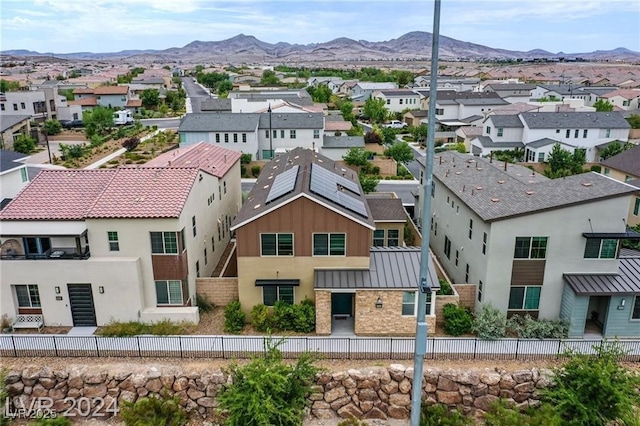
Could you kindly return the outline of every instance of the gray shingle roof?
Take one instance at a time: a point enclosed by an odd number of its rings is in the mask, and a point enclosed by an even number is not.
[[[32,117],[29,115],[8,115],[0,114],[0,132],[3,132],[20,123],[26,121],[27,121]]]
[[[210,99],[206,99],[201,102],[201,111],[224,111],[231,112],[232,110],[231,99],[227,98],[217,99],[212,98]]]
[[[388,97],[399,97],[406,96],[415,97],[419,97],[420,95],[411,90],[404,89],[406,90],[401,89],[389,90],[384,89],[379,91],[379,92]]]
[[[179,126],[179,132],[213,132],[230,131],[251,132],[256,131],[261,114],[253,113],[188,113],[182,119]]]
[[[559,94],[564,95],[572,95],[579,91],[584,86],[580,85],[576,85],[562,84],[560,85],[541,85],[539,86],[551,91],[553,91]]]
[[[505,84],[490,84],[486,86],[490,88],[494,91],[520,91],[525,90],[529,91],[534,89],[538,86],[531,84],[522,84],[509,83]]]
[[[506,105],[510,103],[500,98],[458,98],[454,100],[459,104],[464,105]],[[488,92],[491,93],[493,92]]]
[[[619,170],[625,173],[640,177],[640,145],[639,145],[622,152],[601,162],[602,165]]]
[[[489,222],[569,206],[588,203],[594,201],[628,195],[636,191],[636,188],[594,172],[576,175],[560,179],[551,180],[525,167],[513,164],[507,164],[507,171],[504,170],[504,163],[458,153],[451,151],[447,151],[434,156],[434,179],[437,185],[444,185],[453,192],[470,208],[484,220]]]
[[[625,129],[629,129],[630,125],[619,112],[526,112],[521,114],[522,119],[530,129],[543,129],[547,128],[562,129],[574,129],[578,128],[585,129],[593,128],[604,129],[612,129],[616,128]]]
[[[20,160],[24,160],[30,156],[24,154],[12,151],[6,150],[0,150],[0,173],[2,173],[24,165]]]
[[[621,257],[619,260],[619,270],[617,274],[564,274],[564,280],[577,294],[584,295],[593,295],[636,294],[640,295],[640,257]]]
[[[402,200],[399,198],[382,198],[373,196],[371,197],[367,196],[367,201],[373,217],[374,221],[407,221],[407,214],[404,209]]]
[[[482,147],[487,148],[502,148],[506,149],[519,148],[523,148],[524,144],[519,141],[495,142],[490,137],[486,136],[479,136],[475,139],[480,143]]]
[[[524,126],[518,115],[491,115],[488,119],[492,122],[495,127],[512,128],[523,128]]]
[[[321,113],[272,113],[271,122],[271,127],[277,129],[324,129],[324,115]],[[270,127],[269,122],[269,113],[260,114],[260,118],[259,129],[267,129]]]
[[[560,142],[549,138],[543,138],[531,142],[527,144],[527,147],[539,148],[540,147],[557,144],[562,142]]]
[[[347,148],[358,147],[365,148],[364,136],[337,136],[323,135],[323,149],[332,148]]]
[[[420,264],[421,252],[419,247],[372,247],[370,253],[370,266],[369,270],[339,269],[318,270],[314,272],[315,289],[360,289],[417,290],[420,277]],[[438,290],[440,286],[431,256],[429,256],[429,282],[434,290]]]
[[[247,223],[276,209],[301,195],[319,204],[321,203],[342,215],[371,229],[375,229],[375,224],[363,193],[356,195],[347,190],[348,196],[364,203],[366,211],[366,217],[361,216],[333,201],[325,198],[310,190],[312,165],[320,167],[353,182],[360,188],[359,180],[356,172],[346,167],[342,167],[330,159],[309,149],[299,147],[277,156],[265,165],[256,182],[232,224],[232,230]],[[267,197],[277,176],[299,165],[293,189],[283,195],[268,202]]]

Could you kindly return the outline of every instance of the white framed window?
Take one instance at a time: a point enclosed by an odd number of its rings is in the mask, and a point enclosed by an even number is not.
[[[246,133],[242,133],[242,143],[246,143],[247,141],[247,135]]]
[[[151,246],[153,254],[178,254],[178,240],[176,232],[150,232]]]
[[[477,298],[480,303],[482,301],[483,283],[480,279],[478,286],[478,293]]]
[[[157,305],[183,305],[182,281],[178,280],[156,280],[155,283],[156,289]]]
[[[220,143],[220,135],[221,134],[217,133],[215,135],[215,141],[216,143]]]
[[[313,256],[346,256],[346,233],[313,233]]]
[[[15,285],[14,288],[18,304],[18,307],[25,308],[41,308],[41,302],[39,294],[38,286],[33,284],[27,285]]]
[[[401,316],[417,316],[417,309],[418,291],[403,291],[402,307]],[[434,315],[434,304],[432,303],[433,297],[434,292],[426,293],[426,315],[430,316]]]
[[[118,233],[115,231],[108,231],[107,234],[108,234],[109,250],[110,251],[119,251],[119,244]]]
[[[194,216],[192,216],[192,233],[194,238],[197,234],[196,223],[196,217]]]
[[[447,258],[450,259],[451,251],[451,240],[447,237],[449,236],[445,236],[444,247],[444,253]]]
[[[516,237],[514,255],[514,259],[545,259],[548,241],[548,237]]]
[[[261,247],[261,256],[294,256],[294,242],[292,233],[260,233]]]
[[[508,310],[514,310],[518,311],[523,310],[531,310],[535,311],[539,310],[540,296],[542,286],[512,286],[510,290],[508,306]]]
[[[502,128],[497,128],[497,135],[498,137],[502,137],[504,132],[504,129]]]
[[[239,134],[235,133],[233,135],[233,141],[234,143],[238,143],[238,135]]]
[[[394,247],[399,245],[399,230],[395,229],[390,229],[388,230],[387,231],[387,246]]]
[[[486,253],[487,244],[487,240],[488,236],[486,232],[484,232],[483,235],[482,252],[483,255],[487,254]]]
[[[373,235],[373,246],[375,247],[384,246],[385,242],[385,231],[386,230],[383,229],[379,230],[374,230]]]
[[[290,130],[290,139],[296,139],[296,130]]]
[[[22,167],[20,170],[22,183],[23,182],[27,182],[28,180],[28,175],[26,167]]]
[[[320,133],[319,129],[314,129],[313,132],[313,138],[315,139],[319,139]]]

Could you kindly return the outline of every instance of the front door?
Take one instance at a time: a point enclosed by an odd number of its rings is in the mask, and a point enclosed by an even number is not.
[[[74,326],[97,326],[91,284],[68,284],[69,299],[73,323]]]
[[[331,298],[332,296],[332,315],[352,315],[352,309],[353,293],[332,293]]]

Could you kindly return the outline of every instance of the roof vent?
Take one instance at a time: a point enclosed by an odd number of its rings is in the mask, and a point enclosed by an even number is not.
[[[503,180],[498,180],[499,185],[500,184],[504,184],[506,182]]]
[[[269,185],[265,185],[264,187],[263,185],[263,189],[265,189],[269,188]]]
[[[491,201],[494,202],[499,202],[499,198],[492,198]]]
[[[477,190],[481,190],[484,188],[481,186],[476,186],[475,189]]]
[[[482,167],[478,167],[476,168],[478,171],[482,171],[484,169]]]
[[[534,191],[526,191],[525,193],[528,195],[530,195],[534,194]]]
[[[262,204],[258,204],[254,206],[254,209],[258,209],[261,205]]]
[[[591,187],[592,185],[592,183],[590,182],[584,182],[583,181],[582,186],[587,187]]]
[[[455,173],[456,175],[460,175],[462,173],[460,171],[456,171]]]

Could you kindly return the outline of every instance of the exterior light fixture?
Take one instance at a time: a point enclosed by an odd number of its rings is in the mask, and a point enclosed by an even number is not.
[[[55,286],[55,288],[54,289],[56,294],[60,294],[61,291],[59,286]]]
[[[375,306],[376,308],[381,309],[383,306],[383,302],[381,298],[379,296],[375,304]]]
[[[104,294],[105,291],[104,286],[99,286],[98,289],[100,294]]]
[[[619,310],[624,310],[625,305],[626,301],[626,299],[621,299],[620,303],[617,308]]]

